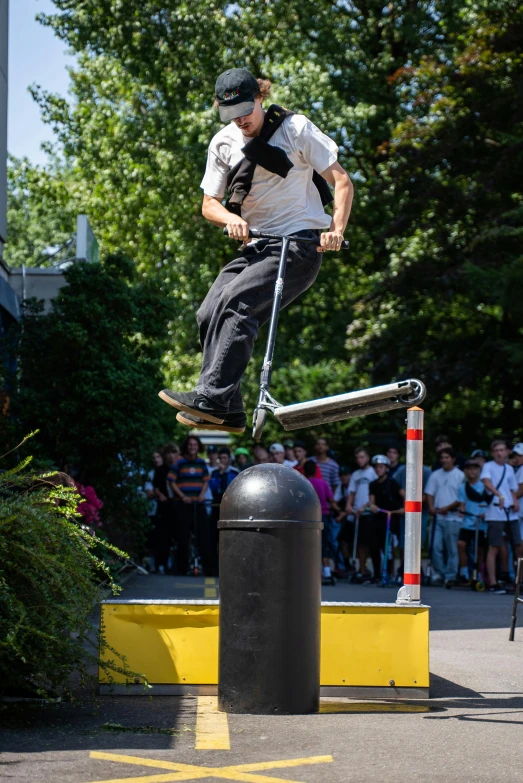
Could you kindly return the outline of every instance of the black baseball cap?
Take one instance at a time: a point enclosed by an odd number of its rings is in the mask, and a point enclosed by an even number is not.
[[[259,86],[255,77],[247,69],[232,68],[219,75],[216,82],[215,92],[219,108],[220,117],[223,122],[228,122],[238,117],[251,114],[255,105],[255,96],[259,91]]]
[[[464,468],[470,467],[474,467],[481,468],[481,465],[478,463],[473,459],[467,459],[464,464]]]

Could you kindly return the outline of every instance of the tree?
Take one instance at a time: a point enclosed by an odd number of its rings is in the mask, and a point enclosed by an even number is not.
[[[110,256],[102,264],[76,263],[65,272],[68,284],[60,290],[48,314],[42,314],[40,305],[31,302],[24,317],[19,340],[19,390],[13,400],[13,414],[23,432],[40,429],[38,439],[39,455],[51,459],[58,469],[73,471],[81,484],[92,485],[104,503],[104,529],[111,539],[133,550],[145,515],[135,490],[140,481],[139,469],[149,464],[151,451],[173,434],[172,417],[156,395],[162,384],[161,368],[164,322],[169,316],[168,303],[148,281],[140,281],[133,262],[121,256]]]
[[[62,246],[74,235],[76,220],[76,203],[73,189],[70,185],[67,167],[56,158],[52,158],[47,168],[32,165],[28,159],[19,159],[9,156],[8,175],[8,205],[7,220],[9,228],[8,242],[5,247],[5,259],[12,267],[43,265],[48,265],[51,261],[47,252],[49,248]]]
[[[516,2],[468,3],[465,10],[466,32],[454,41],[453,57],[445,63],[434,57],[425,57],[416,70],[395,74],[411,113],[396,127],[382,171],[387,201],[396,213],[383,232],[389,255],[381,275],[369,284],[358,305],[361,314],[371,307],[375,315],[371,331],[363,318],[357,318],[349,329],[349,345],[358,345],[361,367],[372,365],[383,380],[399,367],[408,375],[421,363],[439,399],[434,415],[458,429],[466,441],[501,433],[511,437],[523,429],[522,333],[520,306],[523,290],[521,239],[523,232],[523,191],[519,174],[523,163],[523,11]]]

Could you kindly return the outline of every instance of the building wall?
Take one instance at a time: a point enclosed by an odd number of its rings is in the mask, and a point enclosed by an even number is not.
[[[57,268],[41,268],[25,267],[25,269],[19,268],[10,268],[9,283],[11,288],[21,303],[26,299],[34,298],[44,301],[44,312],[48,312],[50,308],[51,302],[56,296],[61,287],[65,285],[65,279],[61,270]]]
[[[2,247],[6,240],[7,228],[6,222],[7,172],[7,109],[8,87],[8,0],[0,0],[0,258],[2,254]]]

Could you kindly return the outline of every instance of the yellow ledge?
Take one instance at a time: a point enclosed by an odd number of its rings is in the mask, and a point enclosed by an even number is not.
[[[372,687],[429,689],[429,608],[425,606],[414,607],[383,604],[323,603],[321,611],[321,666],[320,681],[322,686]],[[219,601],[184,601],[110,600],[102,603],[102,619],[108,644],[125,657],[131,670],[145,675],[151,684],[196,685],[216,686],[218,676],[218,633]],[[116,674],[113,678],[114,683],[126,683],[125,676]],[[115,660],[114,654],[106,649],[102,656],[107,660]],[[107,682],[101,669],[100,683]]]

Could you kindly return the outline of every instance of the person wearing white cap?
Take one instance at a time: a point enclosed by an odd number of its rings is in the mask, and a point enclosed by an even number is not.
[[[513,447],[512,452],[515,456],[516,464],[516,473],[515,477],[518,484],[518,489],[516,495],[518,499],[523,498],[523,442],[518,442]],[[520,534],[523,540],[523,499],[519,506],[519,514]]]
[[[269,449],[271,462],[283,465],[287,467],[292,468],[295,464],[285,458],[285,449],[283,445],[279,443],[273,443]]]

